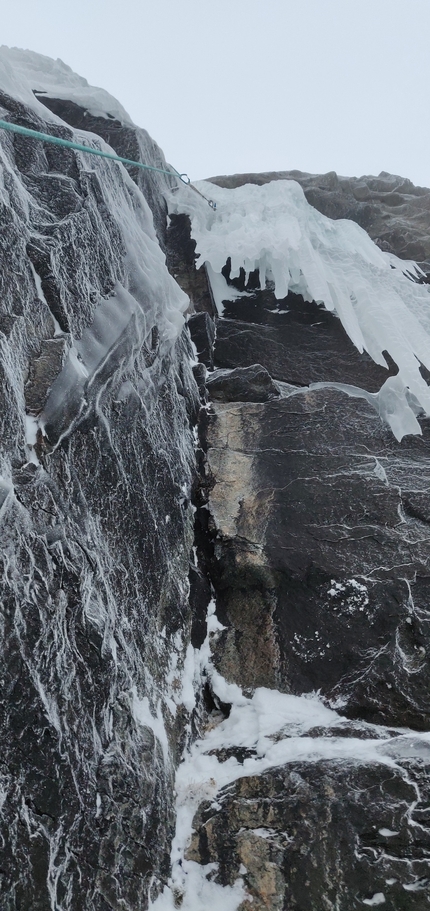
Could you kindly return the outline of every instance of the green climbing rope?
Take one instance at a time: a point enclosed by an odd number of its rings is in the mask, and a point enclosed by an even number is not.
[[[197,188],[192,185],[188,176],[180,173],[173,168],[169,170],[148,165],[141,162],[129,159],[88,146],[47,134],[6,121],[0,119],[0,129],[19,134],[30,138],[94,155],[119,162],[125,165],[131,165],[146,170],[162,173],[171,177],[176,177],[204,198],[214,210],[217,204],[203,196]]]

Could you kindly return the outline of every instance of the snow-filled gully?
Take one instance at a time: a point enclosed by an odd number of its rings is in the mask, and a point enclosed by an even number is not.
[[[232,706],[227,719],[215,711],[198,739],[188,744],[176,775],[176,833],[172,844],[170,881],[156,900],[148,906],[156,911],[172,911],[179,907],[187,911],[236,911],[248,895],[243,879],[240,875],[233,887],[223,886],[214,881],[217,865],[212,863],[203,866],[185,857],[191,839],[193,818],[202,801],[211,801],[215,812],[219,808],[218,797],[220,791],[243,777],[260,775],[272,769],[292,763],[341,762],[358,765],[377,765],[399,770],[408,782],[408,772],[401,762],[415,760],[428,760],[430,752],[430,732],[420,733],[409,730],[350,721],[337,710],[324,704],[318,693],[296,696],[261,687],[256,689],[252,697],[247,697],[236,684],[229,684],[215,669],[211,660],[211,647],[222,627],[216,616],[216,605],[212,599],[207,612],[207,636],[200,649],[190,650],[182,682],[182,691],[200,693],[207,681],[220,703]],[[233,755],[222,762],[217,756],[222,750],[247,749],[252,755],[240,762]],[[384,893],[375,893],[373,899],[362,899],[363,905],[385,904]],[[419,790],[414,782],[415,799],[409,810],[412,815],[421,801]],[[379,831],[388,838],[397,834],[387,828]],[[407,893],[415,887],[405,879],[403,887]],[[267,837],[267,833],[256,831],[261,838]],[[417,879],[416,889],[422,888]],[[355,729],[357,736],[350,735]]]

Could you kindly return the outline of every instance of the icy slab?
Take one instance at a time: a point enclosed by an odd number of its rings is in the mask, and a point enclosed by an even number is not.
[[[91,325],[70,334],[70,345],[63,370],[53,385],[38,426],[59,425],[56,441],[69,431],[87,403],[88,394],[109,361],[131,359],[147,340],[150,345],[151,332],[155,329],[158,337],[157,354],[161,358],[172,348],[184,324],[183,315],[190,301],[168,272],[164,255],[159,245],[150,208],[145,198],[122,165],[99,159],[85,160],[85,171],[96,176],[106,209],[116,222],[125,252],[123,282],[117,282],[111,298],[100,301]],[[0,89],[25,104],[45,120],[63,123],[36,99],[34,91],[50,93],[57,98],[67,98],[98,116],[112,116],[126,123],[132,123],[122,106],[104,90],[92,87],[60,60],[56,60],[28,51],[2,46],[0,50]],[[4,133],[0,138],[0,156],[4,171],[13,182],[20,209],[29,218],[30,196],[16,176],[4,144]],[[144,160],[150,155],[163,156],[144,131],[135,130]],[[85,132],[87,141],[94,139],[98,148],[113,151],[100,137]],[[31,269],[40,299],[45,301],[40,277],[31,264]],[[8,205],[10,201],[0,174],[0,198]],[[33,426],[28,446],[34,446],[36,431]],[[54,320],[56,336],[62,334],[59,324]],[[62,298],[67,300],[67,287],[62,287]]]
[[[52,386],[41,420],[42,426],[61,424],[58,433],[59,438],[67,432],[85,407],[92,388],[110,359],[112,365],[107,373],[108,379],[116,362],[123,360],[123,370],[147,341],[151,347],[151,333],[156,328],[157,340],[154,357],[162,358],[170,351],[184,325],[184,312],[189,304],[189,299],[167,270],[165,258],[157,240],[151,212],[145,198],[123,168],[120,177],[111,170],[109,161],[97,160],[93,168],[98,175],[108,211],[112,214],[120,231],[125,252],[123,285],[118,281],[111,297],[100,302],[91,325],[84,329],[80,338],[70,337],[72,342],[64,368]]]
[[[169,311],[167,293],[164,297],[165,308],[154,309],[150,295],[151,286],[139,296],[135,289],[135,297],[118,282],[114,294],[103,302],[96,311],[93,322],[74,343],[69,350],[65,365],[53,385],[40,420],[41,427],[56,426],[58,433],[57,443],[69,431],[88,403],[95,382],[100,382],[101,372],[105,371],[105,382],[109,382],[112,370],[131,362],[146,341],[150,339],[152,326],[160,326],[159,351],[163,353],[171,347],[183,323],[181,315],[180,292],[177,299],[178,309]],[[186,307],[188,300],[184,294],[181,307]],[[156,269],[154,275],[154,289],[158,286]]]
[[[265,288],[267,278],[274,282],[275,296],[281,300],[291,291],[321,304],[337,314],[350,338],[360,352],[366,350],[377,364],[387,367],[384,352],[388,352],[400,369],[397,377],[389,377],[378,394],[378,408],[382,418],[389,423],[397,439],[421,432],[416,416],[420,411],[430,416],[430,390],[420,372],[420,363],[430,369],[430,304],[429,287],[415,282],[421,273],[417,265],[380,251],[364,230],[352,221],[329,219],[309,205],[299,184],[290,180],[273,182],[262,186],[246,185],[233,189],[224,189],[201,181],[197,187],[216,201],[216,211],[197,195],[181,188],[171,195],[170,213],[185,213],[190,216],[192,236],[196,240],[197,266],[207,264],[209,275],[220,274],[229,257],[231,261],[231,277],[238,276],[242,268],[247,278],[251,271],[259,270],[261,287]]]
[[[71,334],[69,351],[64,368],[53,386],[40,423],[41,427],[58,422],[58,416],[67,411],[59,436],[67,432],[81,412],[91,385],[106,362],[122,343],[125,333],[130,336],[130,357],[138,350],[156,326],[159,339],[159,356],[164,356],[174,343],[183,326],[183,314],[189,303],[188,298],[168,272],[164,255],[158,243],[151,211],[145,198],[123,167],[100,159],[90,159],[85,168],[97,175],[106,208],[113,216],[121,233],[125,253],[123,286],[118,282],[113,294],[108,300],[101,301],[91,326],[85,329],[80,338]],[[82,106],[96,116],[111,117],[132,125],[129,116],[116,99],[103,90],[93,87],[61,61],[28,51],[2,46],[0,50],[0,89],[26,105],[46,121],[63,122],[36,99],[34,92],[43,92],[58,98],[66,98]],[[23,211],[28,215],[28,200],[26,190],[16,181],[16,190]],[[0,143],[0,153],[4,168],[15,179],[14,173]],[[147,135],[137,129],[136,134],[145,159]],[[40,278],[31,266],[39,296],[44,300]],[[112,152],[110,146],[97,136],[97,147]],[[8,205],[7,193],[0,183],[0,195]],[[55,334],[62,334],[56,322]],[[35,444],[33,431],[30,446]],[[94,134],[86,133],[87,139]]]
[[[359,387],[349,384],[334,382],[323,382],[311,383],[307,389],[312,390],[332,388],[337,389],[351,397],[364,399],[375,409],[380,416],[390,427],[396,439],[400,441],[406,434],[422,434],[421,428],[416,415],[422,413],[423,409],[418,403],[416,398],[412,396],[399,373],[389,377],[377,393],[372,393]],[[299,389],[289,388],[284,384],[279,384],[283,389],[284,397],[303,394],[303,387]],[[386,481],[381,472],[381,480]]]
[[[46,120],[59,123],[59,118],[48,110],[34,95],[34,91],[47,94],[52,97],[69,100],[83,107],[95,116],[112,117],[126,124],[132,124],[131,118],[119,102],[105,90],[89,85],[86,79],[73,72],[73,70],[59,59],[55,60],[28,50],[4,46],[0,46],[0,90],[27,105]]]

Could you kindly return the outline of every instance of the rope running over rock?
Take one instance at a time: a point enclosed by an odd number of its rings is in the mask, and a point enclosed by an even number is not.
[[[0,120],[0,129],[19,134],[30,138],[75,150],[99,156],[108,159],[119,162],[125,165],[134,166],[143,169],[165,174],[171,177],[176,177],[202,197],[215,211],[216,203],[212,200],[207,198],[192,184],[187,174],[182,174],[177,171],[173,167],[169,170],[148,165],[141,162],[129,159],[78,143],[77,143],[21,126],[8,121]]]

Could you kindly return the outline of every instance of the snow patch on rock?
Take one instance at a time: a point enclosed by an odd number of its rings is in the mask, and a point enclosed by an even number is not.
[[[132,125],[132,120],[121,104],[104,89],[89,85],[86,79],[77,74],[59,58],[55,60],[51,58],[31,51],[18,48],[10,48],[3,45],[0,49],[0,89],[28,106],[47,121],[60,122],[60,118],[48,110],[37,98],[34,93],[45,94],[49,97],[69,100],[89,111],[92,115],[116,119],[122,123]]]

